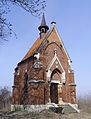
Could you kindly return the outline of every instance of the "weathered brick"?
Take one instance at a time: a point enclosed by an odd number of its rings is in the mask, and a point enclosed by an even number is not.
[[[76,103],[76,92],[74,78],[74,74],[72,71],[68,60],[70,60],[69,58],[62,42],[58,35],[57,31],[56,30],[54,26],[50,34],[50,31],[43,36],[42,39],[38,38],[38,39],[33,46],[28,52],[27,54],[20,63],[19,62],[15,71],[14,80],[13,92],[12,99],[12,103],[15,104],[22,104],[37,105],[49,103],[50,101],[60,103],[60,99],[61,100],[64,102]],[[26,72],[28,76],[27,85],[26,83],[27,89],[27,94],[24,94],[24,89],[25,83],[24,85],[25,79],[25,77],[24,76]],[[35,54],[37,55],[38,52],[40,55],[38,59],[36,57],[35,59]],[[57,97],[54,96],[56,95]],[[51,90],[51,94],[50,92]]]

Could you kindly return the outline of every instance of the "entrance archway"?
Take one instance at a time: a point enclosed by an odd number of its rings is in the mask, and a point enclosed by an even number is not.
[[[58,104],[58,84],[56,83],[51,83],[50,90],[50,95],[51,103],[55,103]]]
[[[56,69],[54,70],[53,71],[51,75],[51,79],[50,92],[50,97],[51,103],[59,104],[58,103],[59,98],[58,100],[59,96],[58,92],[59,94],[58,85],[60,83],[61,77],[61,72],[57,69]]]

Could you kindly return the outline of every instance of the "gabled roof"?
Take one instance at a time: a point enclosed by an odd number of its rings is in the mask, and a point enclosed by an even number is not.
[[[31,48],[29,50],[22,60],[23,61],[27,59],[32,56],[43,43],[47,40],[48,40],[48,38],[52,32],[54,29],[56,33],[59,39],[60,40],[56,39],[55,38],[56,41],[54,42],[59,42],[59,40],[61,44],[67,57],[70,62],[71,60],[64,45],[62,40],[58,33],[56,28],[54,24],[51,29],[46,33],[44,34],[42,38],[39,37],[35,42]]]
[[[49,32],[45,33],[43,37],[41,38],[39,37],[35,42],[31,48],[29,50],[22,60],[23,61],[32,56],[33,54],[38,48],[48,33]]]
[[[62,46],[67,57],[70,62],[72,62],[70,57],[65,47],[61,37],[60,36],[54,24],[54,28],[58,36]]]

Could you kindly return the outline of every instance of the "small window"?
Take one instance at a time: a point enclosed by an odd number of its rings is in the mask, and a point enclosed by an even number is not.
[[[26,72],[24,75],[24,94],[25,96],[28,92],[28,74]]]

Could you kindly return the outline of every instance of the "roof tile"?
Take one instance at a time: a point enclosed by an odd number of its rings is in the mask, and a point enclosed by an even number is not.
[[[35,42],[31,48],[29,50],[22,60],[23,61],[32,56],[33,54],[38,48],[41,44],[44,39],[48,33],[48,32],[45,34],[44,35],[41,39],[40,36]]]

